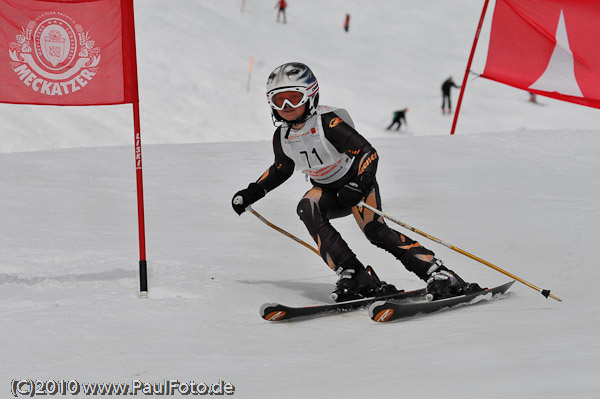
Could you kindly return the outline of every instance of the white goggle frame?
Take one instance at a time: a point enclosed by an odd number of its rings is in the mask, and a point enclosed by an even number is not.
[[[304,104],[312,97],[318,92],[318,83],[314,82],[311,86],[307,88],[300,86],[295,86],[283,87],[272,90],[267,93],[267,99],[268,103],[273,109],[278,110],[283,110],[287,105],[292,108],[297,108]],[[281,106],[277,106],[272,100],[273,96],[279,93],[286,92],[290,91],[296,91],[302,93],[303,95],[302,99],[295,105],[291,103],[288,99],[285,99]]]

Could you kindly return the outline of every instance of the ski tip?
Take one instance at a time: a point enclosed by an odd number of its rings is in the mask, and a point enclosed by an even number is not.
[[[265,320],[270,321],[279,321],[285,318],[287,314],[285,311],[275,311],[267,314],[263,314],[262,316]]]
[[[280,305],[276,303],[264,303],[260,308],[259,312],[262,318],[268,321],[278,321],[284,319],[287,314],[284,310],[272,310]]]
[[[372,320],[376,322],[386,322],[390,320],[394,313],[394,310],[390,308],[385,308],[381,310],[373,317],[372,316]]]
[[[368,310],[369,316],[373,321],[378,322],[387,322],[394,313],[394,310],[385,306],[387,302],[383,301],[377,301],[370,306]]]
[[[277,303],[265,303],[261,305],[260,310],[259,310],[262,315],[264,313],[266,309],[273,307],[279,306],[279,304]]]

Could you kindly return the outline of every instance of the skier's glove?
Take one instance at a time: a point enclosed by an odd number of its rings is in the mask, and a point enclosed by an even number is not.
[[[246,209],[246,207],[254,203],[266,195],[266,190],[256,183],[250,183],[248,188],[242,190],[237,192],[232,199],[232,206],[235,212],[240,216]]]
[[[348,183],[338,190],[337,195],[338,201],[343,205],[347,207],[353,207],[359,203],[366,195],[370,193],[375,183],[375,176],[370,173],[364,173],[356,177],[356,180]]]

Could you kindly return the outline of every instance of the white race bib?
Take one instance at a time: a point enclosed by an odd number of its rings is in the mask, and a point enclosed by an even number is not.
[[[343,177],[351,167],[353,159],[343,153],[338,152],[336,148],[328,141],[324,135],[322,125],[321,116],[319,112],[309,119],[301,129],[297,130],[290,130],[286,137],[287,127],[282,128],[281,142],[282,148],[285,154],[294,161],[296,170],[301,170],[309,177],[316,182],[322,184],[328,184],[336,181]],[[319,111],[325,109],[330,112],[331,108],[319,106]],[[345,116],[349,114],[344,111]]]

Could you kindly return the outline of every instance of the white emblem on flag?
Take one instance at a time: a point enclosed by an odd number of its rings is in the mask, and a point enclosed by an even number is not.
[[[91,81],[98,71],[100,59],[100,48],[95,47],[95,43],[84,29],[71,18],[63,13],[48,12],[29,22],[26,28],[21,28],[20,34],[16,35],[16,41],[10,43],[9,54],[12,61],[11,65],[18,78],[27,86],[34,91],[41,94],[53,96],[63,96],[81,90]]]
[[[556,44],[546,69],[536,82],[529,86],[530,89],[549,92],[557,92],[561,94],[578,97],[584,97],[577,82],[574,70],[574,59],[573,54],[570,48],[563,11],[561,10],[556,33]]]

